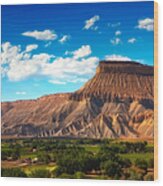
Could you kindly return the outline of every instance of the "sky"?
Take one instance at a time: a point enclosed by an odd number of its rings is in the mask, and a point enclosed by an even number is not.
[[[1,62],[2,92],[1,101],[11,101],[25,99],[34,99],[44,95],[66,92],[72,92],[78,89],[94,75],[97,66],[100,60],[110,60],[137,61],[143,64],[153,65],[154,51],[153,52],[154,42],[153,30],[154,18],[154,4],[152,0],[150,2],[92,3],[60,4],[24,5],[2,5],[2,23]]]

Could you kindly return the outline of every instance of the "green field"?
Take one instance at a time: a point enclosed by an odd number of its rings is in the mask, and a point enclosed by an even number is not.
[[[44,139],[24,139],[2,140],[2,146],[1,144],[2,154],[2,176],[14,176],[19,177],[23,176],[32,177],[42,177],[42,176],[54,178],[78,178],[101,179],[120,179],[153,180],[153,171],[154,147],[152,142],[142,141],[134,141],[130,142],[118,140],[110,140],[74,139],[64,139],[46,138]],[[149,173],[148,168],[150,171]]]
[[[121,157],[130,159],[130,161],[134,163],[136,159],[146,159],[144,160],[148,161],[152,158],[154,158],[154,153],[129,153],[127,154],[120,154]]]
[[[22,167],[23,171],[24,170],[26,174],[29,174],[33,171],[37,169],[45,169],[49,171],[51,171],[55,170],[56,166],[56,164],[54,163],[50,164],[47,165],[45,164],[39,165],[30,165]]]

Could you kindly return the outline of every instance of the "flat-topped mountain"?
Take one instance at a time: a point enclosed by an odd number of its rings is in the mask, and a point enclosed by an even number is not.
[[[115,73],[125,73],[130,74],[147,75],[152,75],[154,74],[153,67],[145,65],[143,65],[137,62],[123,61],[102,61],[98,64],[100,65],[97,67],[96,73],[110,73],[108,72]]]
[[[153,128],[154,114],[153,110],[154,90],[154,68],[151,66],[143,65],[137,62],[107,61],[102,61],[97,68],[95,76],[87,82],[84,86],[74,93],[64,94],[56,94],[42,97],[38,99],[34,100],[7,102],[2,103],[2,136],[11,137],[38,137],[51,136],[95,138],[153,138],[154,132]]]
[[[75,92],[74,96],[78,99],[79,99],[83,96],[84,97],[91,97],[93,96],[98,97],[102,99],[110,101],[114,101],[116,99],[132,99],[137,100],[148,99],[153,100],[153,79],[154,71],[153,67],[134,62],[120,62],[114,61],[110,62],[106,61],[102,61],[97,68],[96,73],[96,75],[84,85],[81,89],[76,92]]]

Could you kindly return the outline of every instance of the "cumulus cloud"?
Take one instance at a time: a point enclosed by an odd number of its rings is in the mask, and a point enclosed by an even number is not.
[[[11,81],[17,81],[25,79],[30,76],[37,74],[41,67],[41,65],[45,64],[48,61],[54,56],[47,54],[42,53],[35,55],[31,55],[28,51],[35,47],[32,47],[28,45],[27,45],[25,50],[23,52],[20,45],[16,46],[11,45],[11,43],[7,42],[2,44],[1,60],[2,64],[2,68],[4,72],[4,76],[6,75],[9,79]]]
[[[48,41],[51,40],[55,40],[57,38],[57,34],[52,30],[45,30],[41,31],[36,30],[32,31],[29,31],[22,33],[23,36],[32,37],[38,40]]]
[[[5,42],[7,43],[3,43],[1,46],[1,51],[2,49],[1,54],[1,62],[2,66],[4,64],[8,64],[12,59],[13,61],[13,56],[15,60],[20,60],[18,59],[22,58],[22,54],[20,53],[21,49],[21,46],[20,45],[16,46],[11,46],[10,42]]]
[[[8,70],[7,75],[10,81],[18,81],[23,80],[31,76],[34,76],[42,73],[42,69],[43,69],[47,62],[49,62],[52,57],[51,56],[47,54],[42,53],[40,54],[34,55],[28,59],[24,59],[23,57],[18,61],[14,59],[8,64]]]
[[[111,61],[132,61],[131,58],[130,58],[126,56],[125,56],[114,54],[110,55],[106,55],[105,58],[106,60]]]
[[[70,39],[70,36],[68,35],[64,35],[59,41],[62,45],[64,43]]]
[[[2,52],[1,56],[3,76],[7,77],[11,81],[20,81],[28,78],[32,76],[36,77],[37,76],[43,76],[48,78],[49,83],[58,84],[64,84],[68,82],[76,83],[77,82],[84,82],[83,78],[88,79],[94,74],[97,64],[99,60],[97,57],[88,57],[89,54],[91,54],[91,47],[88,45],[83,45],[78,49],[72,52],[71,57],[56,57],[52,55],[45,53],[41,53],[33,55],[33,54],[21,49],[21,46],[15,46],[11,45],[8,41],[7,43],[2,44]]]
[[[33,45],[28,45],[26,46],[26,50],[24,51],[28,52],[32,52],[30,51],[34,50],[38,48],[38,45],[36,44],[31,44]]]
[[[8,71],[8,68],[6,67],[2,67],[2,65],[0,69],[1,73],[1,76],[2,78],[5,77]]]
[[[94,27],[94,24],[98,21],[100,20],[100,16],[98,15],[96,15],[91,18],[85,21],[85,25],[83,29],[87,29],[85,30],[92,29],[97,30],[98,27]]]
[[[73,76],[71,77],[78,75],[84,75],[91,74],[93,71],[96,64],[95,64],[98,60],[98,58],[94,57],[90,57],[86,59],[84,58],[80,59],[80,60],[72,58],[73,57],[69,57],[63,58],[64,57],[60,57],[56,59],[51,63],[47,63],[45,67],[43,72],[44,74],[54,76],[54,74],[56,74],[61,77],[62,77],[62,74],[65,77],[69,76],[69,74],[73,74]],[[90,66],[90,70],[89,68]]]
[[[128,43],[131,43],[132,44],[136,42],[136,38],[130,38],[129,40],[128,38]]]
[[[118,29],[115,33],[116,36],[121,35],[121,31],[119,30]]]
[[[121,39],[119,38],[113,38],[115,39],[111,39],[110,42],[114,45],[119,45],[121,43]]]
[[[78,48],[80,49],[74,51],[73,54],[75,59],[82,58],[87,56],[91,54],[92,53],[91,48],[89,45],[85,45],[81,46],[81,48]]]
[[[148,31],[153,31],[154,27],[154,19],[148,18],[146,18],[138,21],[138,25],[135,27],[139,29],[144,29]]]

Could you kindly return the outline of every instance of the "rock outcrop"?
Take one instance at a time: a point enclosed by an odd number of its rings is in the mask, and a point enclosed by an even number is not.
[[[153,138],[154,134],[153,124],[154,118],[154,113],[153,109],[154,105],[154,71],[153,67],[134,62],[128,62],[102,61],[97,68],[95,76],[76,92],[67,94],[56,94],[42,97],[38,99],[34,100],[7,102],[2,103],[2,136],[9,137],[40,137],[53,136],[89,138]]]

